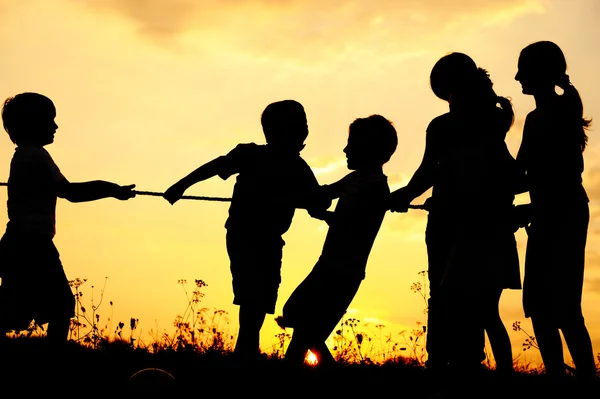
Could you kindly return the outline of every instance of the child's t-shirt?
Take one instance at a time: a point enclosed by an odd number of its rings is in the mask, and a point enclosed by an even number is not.
[[[368,172],[354,171],[344,178],[342,191],[335,209],[332,222],[329,227],[319,262],[317,267],[323,267],[329,270],[335,269],[342,273],[364,279],[368,258],[388,208],[390,191],[387,181],[387,176],[380,172]]]
[[[6,228],[15,232],[54,236],[56,231],[56,222],[55,213],[57,198],[56,186],[59,181],[65,179],[50,155],[46,150],[40,147],[17,147],[13,156],[10,167],[10,173],[8,181],[8,199],[7,203],[9,223]]]
[[[582,174],[584,170],[584,160],[579,141],[581,125],[573,125],[569,118],[565,118],[564,111],[560,106],[560,102],[547,109],[537,109],[529,113],[525,122],[522,141],[517,158],[522,168],[526,169],[530,197],[532,202],[547,204],[547,209],[553,214],[558,207],[564,207],[568,204],[588,203],[589,199],[583,185]]]
[[[252,143],[238,145],[224,157],[222,169],[218,174],[224,180],[237,173],[229,214],[225,227],[230,231],[241,232],[248,235],[248,239],[255,238],[261,240],[275,240],[283,244],[281,237],[290,227],[296,207],[304,207],[304,199],[319,190],[319,185],[312,171],[306,162],[297,154],[281,154],[269,145],[260,145]]]

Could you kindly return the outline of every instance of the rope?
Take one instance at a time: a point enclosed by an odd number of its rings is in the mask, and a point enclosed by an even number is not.
[[[180,198],[181,199],[198,200],[211,201],[230,202],[231,198],[218,197],[196,196],[191,196],[185,195]],[[158,192],[142,191],[133,190],[133,192],[137,195],[141,195],[156,196],[163,197],[163,193]]]
[[[231,198],[219,197],[197,196],[193,196],[185,195],[181,197],[181,199],[196,200],[210,201],[227,202],[231,202]],[[150,196],[163,197],[163,193],[159,192],[143,191],[132,190],[137,195],[143,195]],[[409,205],[409,209],[416,209],[427,210],[423,203],[418,205]],[[4,182],[0,182],[0,186],[7,186],[8,183]]]

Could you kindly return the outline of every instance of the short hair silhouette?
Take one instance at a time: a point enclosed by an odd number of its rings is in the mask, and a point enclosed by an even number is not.
[[[522,49],[519,58],[519,80],[532,78],[541,83],[550,84],[560,87],[564,92],[561,98],[563,106],[563,110],[574,124],[581,126],[580,135],[580,147],[583,152],[589,140],[585,130],[591,125],[591,119],[587,119],[583,117],[583,105],[582,100],[578,92],[571,83],[569,77],[566,73],[567,69],[567,64],[566,59],[562,50],[556,43],[549,41],[539,41],[531,44]]]
[[[306,115],[303,105],[294,100],[283,100],[269,104],[264,110],[261,116],[261,123],[267,143],[274,144],[302,144],[308,135],[308,129],[306,123]]]
[[[456,89],[456,85],[461,85],[472,76],[477,71],[477,66],[473,59],[464,53],[456,52],[452,52],[439,59],[434,66],[430,74],[430,85],[435,95],[442,100],[448,101],[451,95]]]
[[[372,160],[382,165],[389,161],[396,149],[398,144],[398,139],[396,130],[391,121],[380,115],[375,114],[365,118],[357,118],[350,124],[349,133],[359,138],[363,142],[365,154]]]
[[[8,97],[4,102],[2,110],[2,119],[4,128],[13,143],[17,144],[29,134],[35,133],[35,125],[40,120],[39,115],[48,112],[55,112],[55,108],[51,99],[41,94],[31,92],[19,93],[13,97]]]

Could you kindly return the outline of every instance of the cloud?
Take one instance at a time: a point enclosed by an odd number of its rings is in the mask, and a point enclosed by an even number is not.
[[[247,0],[243,2],[231,0],[103,0],[71,0],[74,4],[83,5],[92,10],[119,15],[134,23],[140,35],[160,46],[176,47],[179,39],[201,32],[204,45],[230,46],[256,55],[308,59],[316,59],[357,52],[363,55],[374,48],[390,51],[391,55],[399,53],[418,55],[424,41],[468,32],[474,28],[504,23],[526,14],[544,12],[544,0],[496,0],[492,1],[460,0],[445,2],[437,0],[389,0],[367,1],[335,0]]]

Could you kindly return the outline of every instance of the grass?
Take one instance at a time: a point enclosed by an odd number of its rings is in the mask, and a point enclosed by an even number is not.
[[[33,323],[28,330],[11,334],[0,363],[0,389],[14,386],[18,390],[42,389],[93,395],[141,392],[146,387],[157,393],[162,389],[171,394],[179,392],[197,392],[209,387],[226,392],[241,388],[246,393],[282,395],[293,394],[296,386],[309,388],[313,384],[337,394],[364,392],[374,393],[407,392],[426,396],[437,389],[424,367],[426,326],[418,323],[415,329],[401,332],[397,341],[381,324],[373,326],[352,318],[343,318],[333,336],[332,351],[339,365],[336,369],[324,370],[307,365],[301,369],[290,370],[282,360],[291,336],[286,330],[275,336],[277,342],[269,353],[265,353],[251,369],[242,366],[231,356],[236,337],[227,331],[227,313],[219,310],[209,313],[202,305],[204,281],[195,280],[190,291],[186,280],[179,280],[187,300],[184,312],[175,318],[172,333],[153,333],[151,342],[144,342],[137,331],[139,320],[132,317],[128,322],[112,322],[112,302],[108,303],[111,316],[102,319],[98,312],[103,303],[104,284],[99,299],[91,298],[89,306],[84,306],[82,288],[87,280],[75,279],[71,283],[77,302],[76,316],[72,321],[69,340],[63,352],[55,353],[46,346],[44,327]],[[496,381],[492,363],[488,362],[482,372],[476,376],[466,371],[452,380],[462,393],[466,387],[481,387],[474,396],[509,395],[513,398],[539,395],[543,391],[555,394],[557,388],[544,378],[543,371],[524,364],[516,364],[516,374],[510,385]],[[516,322],[512,329],[525,334],[524,350],[537,350],[535,339]],[[426,301],[426,278],[423,283],[414,283],[411,289]],[[159,369],[167,372],[147,371],[137,375],[150,379],[131,378],[135,373],[146,369]],[[571,376],[563,389],[575,389],[575,383]],[[137,386],[134,381],[146,381]],[[499,388],[511,389],[505,392]]]

